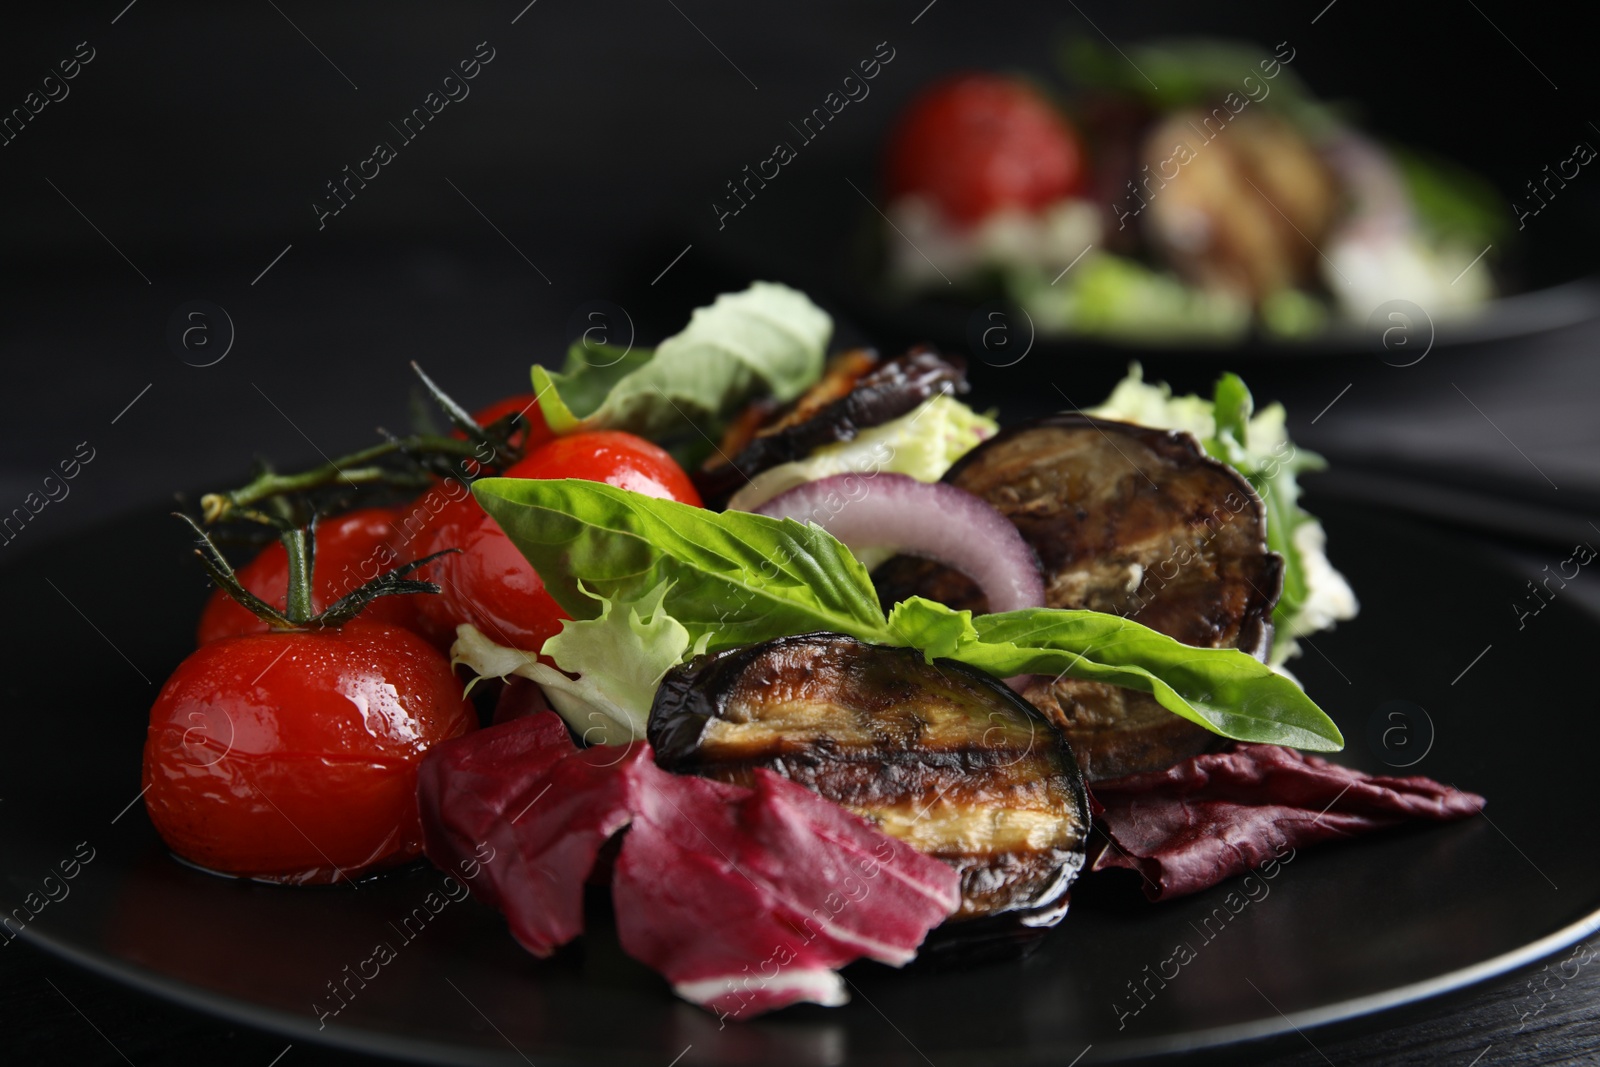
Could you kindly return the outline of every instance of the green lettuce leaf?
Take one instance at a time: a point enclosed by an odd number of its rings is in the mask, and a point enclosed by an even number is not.
[[[1001,677],[1023,674],[1063,675],[1148,692],[1166,709],[1211,731],[1236,740],[1287,745],[1312,751],[1337,751],[1344,742],[1336,726],[1293,681],[1238,650],[1196,649],[1125,618],[1091,611],[1029,609],[974,617],[916,596],[895,606],[889,617],[890,630],[905,643],[925,649],[928,657],[953,659]]]
[[[800,292],[779,284],[758,282],[742,292],[720,295],[712,305],[695,310],[687,326],[652,350],[639,350],[606,367],[592,353],[608,346],[594,346],[577,354],[583,365],[574,366],[574,352],[569,352],[566,369],[557,375],[538,365],[532,369],[533,385],[549,424],[558,433],[598,429],[624,430],[651,438],[715,434],[723,420],[751,397],[766,392],[781,403],[795,398],[820,377],[833,320]]]
[[[520,676],[540,684],[552,706],[588,744],[624,744],[645,736],[649,712],[662,677],[693,651],[687,630],[661,608],[667,589],[664,583],[637,599],[602,599],[596,618],[566,620],[561,631],[546,641],[541,653],[553,659],[560,671],[541,662],[536,654],[498,645],[468,623],[461,626],[451,652],[453,664],[466,664],[480,677]]]
[[[1124,618],[1090,612],[1041,609],[975,617],[928,601],[907,600],[885,619],[866,569],[840,542],[818,526],[739,512],[717,513],[584,480],[497,479],[475,482],[477,499],[536,568],[554,599],[577,619],[593,618],[599,609],[590,592],[624,602],[644,601],[682,623],[684,647],[714,651],[816,630],[844,633],[867,642],[918,648],[931,659],[952,658],[998,675],[1043,672],[1123,685],[1152,693],[1164,707],[1224,736],[1326,750],[1343,744],[1337,728],[1292,682],[1236,650],[1192,648]]]
[[[649,363],[654,357],[654,349],[636,347],[627,349],[611,345],[592,345],[576,342],[569,347],[563,371],[552,372],[536,364],[532,369],[533,387],[547,425],[558,435],[579,430],[582,417],[597,410],[620,381]]]
[[[779,465],[757,474],[729,500],[729,509],[751,511],[780,493],[810,481],[845,473],[875,474],[885,472],[905,474],[926,482],[937,482],[958,458],[998,431],[996,420],[975,411],[950,395],[942,393],[930,398],[906,415],[860,431],[853,440],[820,446],[804,459]]]
[[[1081,334],[1147,342],[1181,340],[1197,343],[1231,343],[1248,333],[1252,314],[1249,302],[1226,292],[1200,289],[1167,272],[1155,270],[1134,259],[1094,250],[1058,284],[1050,271],[1031,267],[1014,267],[1004,274],[1006,290],[1030,315],[1041,332]]]

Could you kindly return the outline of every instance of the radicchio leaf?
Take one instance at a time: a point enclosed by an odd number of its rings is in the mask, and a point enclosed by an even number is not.
[[[655,766],[647,743],[577,749],[559,716],[541,711],[435,746],[418,772],[425,852],[440,867],[475,871],[467,881],[474,893],[504,913],[514,937],[533,954],[544,957],[583,931],[583,887],[606,840],[627,826],[612,878],[619,937],[624,951],[666,975],[679,995],[728,1017],[746,1017],[801,1001],[838,1005],[848,999],[836,969],[863,956],[898,966],[913,958],[926,933],[954,911],[960,902],[957,871],[883,834],[869,823],[789,780],[759,769],[750,788],[669,773]]]
[[[1090,869],[1125,868],[1139,871],[1146,879],[1145,894],[1152,900],[1162,900],[1203,890],[1281,856],[1284,850],[1386,828],[1414,819],[1445,821],[1476,815],[1486,803],[1484,798],[1422,777],[1375,777],[1279,746],[1240,743],[1229,751],[1193,756],[1166,769],[1096,783],[1091,790],[1097,803],[1094,819],[1111,840]]]

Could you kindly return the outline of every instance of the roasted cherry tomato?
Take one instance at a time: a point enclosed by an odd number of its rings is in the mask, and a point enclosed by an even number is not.
[[[460,623],[471,623],[498,644],[537,652],[568,617],[548,594],[536,572],[493,520],[469,497],[446,503],[431,521],[425,555],[454,547],[463,550],[422,569],[417,576],[441,585],[440,595],[416,598],[424,632],[439,644],[448,644]],[[701,501],[687,475],[665,451],[644,439],[623,432],[599,431],[568,435],[550,442],[507,470],[507,478],[575,478],[603,482],[649,495],[700,506]]]
[[[263,880],[303,884],[341,881],[413,859],[422,853],[415,785],[417,764],[431,745],[474,729],[476,717],[446,659],[416,633],[361,618],[336,628],[250,634],[207,643],[181,662],[153,705],[144,754],[143,780],[147,809],[161,837],[180,856],[208,870]]]
[[[399,558],[388,544],[395,532],[396,513],[388,509],[374,508],[355,511],[319,522],[316,531],[312,602],[313,612],[319,612],[371,579],[415,557]],[[269,625],[219,589],[213,592],[200,619],[196,641],[201,644],[240,634],[267,632]],[[271,605],[283,609],[286,601],[288,578],[287,554],[281,542],[267,545],[250,563],[235,572],[245,588]],[[391,596],[379,598],[363,611],[361,618],[408,627],[416,626],[416,596]]]
[[[1081,139],[1066,119],[1030,85],[1012,78],[986,74],[967,74],[944,81],[923,92],[908,108],[890,139],[885,177],[891,198],[915,192],[931,198],[951,221],[964,224],[977,222],[999,209],[1011,207],[1034,211],[1082,189],[1085,181],[1085,159]]]
[[[617,431],[590,431],[560,437],[532,452],[507,472],[508,476],[545,479],[572,478],[601,482],[650,496],[700,506],[702,502],[697,491],[684,471],[666,451],[653,443],[635,435]]]
[[[418,604],[422,633],[442,647],[450,645],[459,624],[471,623],[497,644],[538,652],[546,639],[559,631],[562,620],[568,617],[548,594],[535,571],[498,526],[470,496],[447,504],[428,526],[428,553],[454,547],[461,550],[418,571],[416,577],[439,584],[441,592]]]
[[[525,436],[522,442],[522,449],[524,455],[551,440],[553,436],[539,408],[536,395],[530,393],[508,396],[496,401],[473,413],[473,419],[481,426],[487,426],[508,415],[515,413],[522,416],[526,424]],[[465,440],[465,435],[458,430],[452,430],[452,436]]]

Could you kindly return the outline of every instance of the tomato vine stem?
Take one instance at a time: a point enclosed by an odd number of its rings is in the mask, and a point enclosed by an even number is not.
[[[481,462],[479,444],[428,433],[390,439],[307,470],[290,474],[265,470],[241,488],[203,495],[200,502],[204,522],[211,524],[236,518],[258,521],[272,521],[252,506],[269,499],[336,485],[356,487],[378,485],[403,488],[420,488],[429,484],[433,477],[423,468],[408,469],[377,465],[373,461],[391,456],[434,457]]]

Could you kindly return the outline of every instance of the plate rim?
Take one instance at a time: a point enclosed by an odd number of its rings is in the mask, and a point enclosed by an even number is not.
[[[31,924],[19,933],[27,942],[56,957],[137,990],[213,1016],[326,1045],[422,1063],[502,1065],[515,1060],[488,1050],[358,1026],[310,1027],[311,1019],[170,977],[120,958],[94,952],[51,937]],[[1091,1057],[1089,1062],[1113,1062],[1191,1051],[1211,1050],[1348,1021],[1427,1001],[1498,977],[1561,951],[1600,930],[1600,907],[1543,937],[1497,956],[1429,978],[1370,994],[1260,1020],[1117,1044],[1109,1058]],[[986,1056],[999,1054],[1023,1063],[1037,1063],[1039,1053],[1007,1052],[989,1047],[980,1051]],[[583,1067],[595,1061],[567,1059],[562,1052],[540,1053],[543,1062]],[[511,1046],[520,1059],[521,1049]]]

